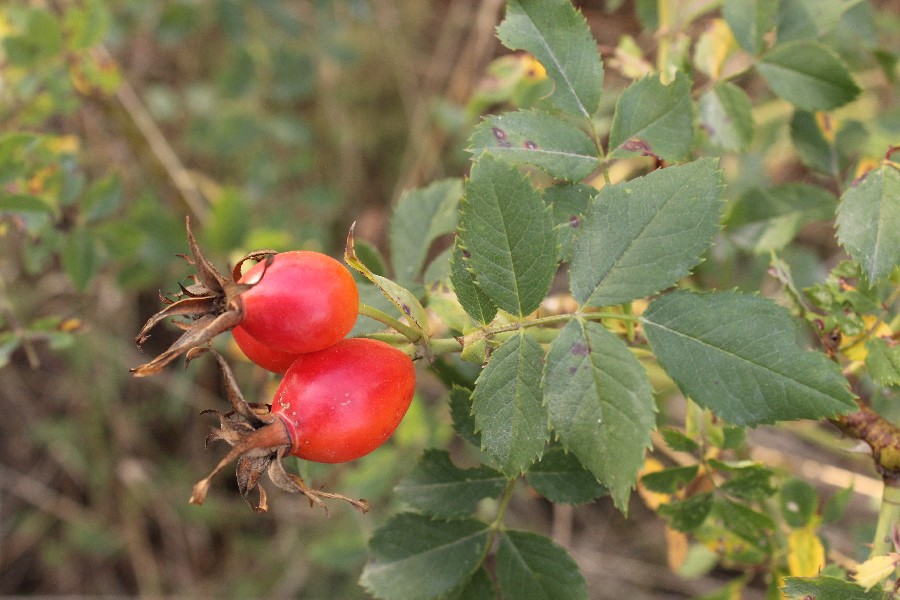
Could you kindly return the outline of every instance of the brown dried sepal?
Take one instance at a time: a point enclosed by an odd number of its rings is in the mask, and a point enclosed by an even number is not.
[[[174,299],[162,298],[168,305],[149,319],[135,338],[135,343],[140,347],[149,336],[149,332],[159,323],[171,317],[184,319],[175,323],[185,332],[170,347],[150,361],[130,370],[134,375],[140,377],[156,374],[178,357],[194,348],[205,344],[218,335],[233,328],[241,322],[243,315],[243,308],[240,295],[255,285],[258,281],[248,284],[237,283],[241,274],[241,267],[246,260],[266,261],[269,265],[276,251],[268,250],[259,250],[249,253],[236,264],[229,279],[222,275],[216,267],[205,258],[191,230],[190,219],[186,218],[187,236],[191,252],[191,256],[181,255],[197,270],[193,276],[194,284],[187,286],[179,284],[180,292],[174,295]]]
[[[210,351],[216,357],[225,378],[226,393],[233,410],[225,414],[214,410],[203,411],[207,414],[216,414],[219,418],[219,426],[207,438],[207,444],[221,440],[233,447],[229,452],[206,477],[195,483],[189,502],[201,505],[206,497],[212,478],[232,462],[237,460],[236,475],[239,492],[251,508],[257,512],[266,512],[268,507],[267,495],[259,480],[264,471],[277,487],[290,493],[300,493],[307,497],[311,506],[319,505],[328,511],[323,499],[334,499],[346,501],[363,513],[368,511],[370,505],[363,499],[356,500],[342,495],[308,487],[299,476],[286,472],[281,459],[288,455],[291,447],[291,439],[282,420],[270,412],[270,406],[263,404],[247,403],[240,391],[230,368],[218,352]],[[206,349],[193,349],[186,359],[192,360]],[[253,490],[258,490],[258,500],[254,502],[252,495]]]

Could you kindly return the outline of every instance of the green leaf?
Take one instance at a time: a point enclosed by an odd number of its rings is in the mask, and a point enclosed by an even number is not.
[[[10,361],[12,353],[19,347],[19,340],[14,337],[7,338],[5,337],[0,337],[0,369],[8,365]]]
[[[712,509],[713,503],[712,493],[706,492],[690,496],[686,499],[661,505],[658,510],[659,514],[667,518],[671,527],[679,531],[686,532],[694,531],[703,524]]]
[[[814,516],[818,507],[819,495],[815,487],[803,480],[794,478],[787,481],[782,484],[779,491],[779,505],[783,518],[788,525],[794,528],[801,528],[806,526]]]
[[[597,154],[597,149],[587,134],[564,119],[544,112],[530,110],[506,113],[485,118],[476,128],[470,140],[469,150],[476,159],[486,150],[498,158],[516,165],[528,164],[538,167],[557,179],[577,182],[589,176],[600,164]]]
[[[111,216],[120,206],[124,195],[120,175],[116,172],[112,172],[106,176],[93,182],[85,192],[81,200],[81,208],[86,221],[90,223],[98,221]],[[241,224],[246,228],[246,220]]]
[[[76,6],[68,7],[64,13],[65,25],[69,32],[70,45],[77,50],[87,49],[102,42],[110,23],[110,12],[101,0],[87,0],[82,3],[83,8]]]
[[[793,183],[769,188],[754,188],[743,193],[739,199],[732,204],[725,220],[727,227],[734,228],[733,235],[740,246],[750,249],[759,254],[766,254],[773,250],[779,251],[792,242],[802,227],[810,222],[828,220],[833,217],[837,202],[835,197],[825,188],[804,183]]]
[[[843,517],[854,495],[854,488],[852,482],[848,487],[840,489],[831,496],[826,502],[822,510],[822,522],[826,524],[835,522]]]
[[[453,232],[457,224],[457,211],[462,192],[462,185],[460,179],[445,179],[402,195],[392,214],[389,235],[391,261],[393,265],[397,283],[409,288],[417,281],[432,242],[439,236]]]
[[[609,138],[610,157],[617,158],[650,154],[668,161],[680,161],[688,156],[694,145],[693,106],[690,95],[691,81],[681,71],[670,84],[664,85],[657,75],[648,76],[631,84],[621,95],[617,101]]]
[[[699,471],[699,465],[691,465],[682,467],[673,467],[645,474],[640,479],[641,485],[645,488],[651,491],[664,494],[674,494],[685,487],[696,478]]]
[[[603,82],[603,67],[596,43],[583,16],[575,10],[569,0],[509,0],[505,18],[496,31],[502,43],[512,50],[527,50],[545,67],[548,77],[555,83],[555,89],[548,99],[559,109],[579,116],[590,117],[598,108]]]
[[[0,194],[0,215],[5,213],[22,214],[47,215],[56,215],[56,209],[49,203],[40,197],[27,195],[11,194]]]
[[[766,44],[765,37],[775,26],[775,16],[778,10],[779,0],[725,0],[723,8],[723,16],[731,29],[739,45],[750,54],[757,55],[764,50]]]
[[[830,110],[844,105],[856,98],[860,91],[846,67],[832,50],[821,43],[809,41],[794,41],[777,45],[763,56],[757,66],[757,70],[775,94],[800,108],[812,111]]]
[[[552,212],[559,251],[558,257],[559,261],[569,261],[571,254],[572,244],[576,234],[581,225],[582,219],[590,201],[597,193],[597,189],[589,185],[576,184],[555,186],[545,189],[545,201],[550,207]]]
[[[755,546],[765,549],[768,544],[768,534],[773,531],[775,524],[769,517],[746,506],[732,501],[720,498],[715,500],[712,511],[714,518],[720,521],[723,528]]]
[[[580,302],[592,306],[615,305],[652,294],[672,286],[697,264],[718,230],[723,203],[720,198],[722,179],[714,159],[702,159],[688,164],[661,169],[631,181],[604,187],[588,207],[573,246],[570,282],[573,296]]]
[[[575,454],[583,465],[608,487],[617,507],[624,511],[631,490],[644,463],[645,449],[650,447],[650,434],[655,425],[655,405],[646,371],[621,340],[597,323],[572,319],[552,343],[546,358],[544,370],[544,396],[551,425],[564,448]]]
[[[874,282],[891,275],[900,262],[900,170],[890,165],[885,165],[867,173],[862,180],[844,192],[838,210],[837,223],[837,236],[840,243],[854,259],[861,264],[870,282]]]
[[[22,35],[5,37],[3,41],[6,57],[11,63],[20,66],[30,66],[37,60],[51,57],[61,52],[63,41],[61,24],[51,12],[40,9],[31,9],[28,13],[25,29]]]
[[[467,251],[463,249],[459,237],[455,242],[451,259],[451,267],[450,281],[454,291],[460,303],[468,315],[472,317],[478,323],[487,324],[496,316],[498,309],[496,305],[481,289],[467,265],[468,261],[466,257]]]
[[[872,338],[867,340],[865,346],[867,353],[865,361],[866,367],[870,375],[879,385],[894,386],[900,385],[900,345],[891,345],[886,341],[880,338]]]
[[[528,482],[534,490],[552,502],[562,504],[581,504],[590,502],[602,496],[608,495],[608,489],[598,482],[596,476],[582,466],[575,455],[565,452],[561,447],[555,447],[544,454],[540,461],[531,467],[526,476]]]
[[[521,317],[534,311],[547,294],[557,267],[557,250],[551,215],[540,194],[517,168],[496,158],[488,153],[484,153],[473,167],[467,183],[461,211],[460,240],[465,249],[469,251],[468,266],[474,273],[479,286],[499,308]]]
[[[452,462],[448,453],[442,450],[428,449],[414,470],[395,487],[395,492],[404,503],[425,514],[439,518],[453,518],[470,515],[474,512],[478,502],[484,498],[499,496],[507,484],[507,479],[497,471],[485,466],[469,469],[459,469]]]
[[[788,577],[784,579],[785,584],[782,589],[785,596],[790,600],[807,600],[811,598],[818,600],[883,600],[884,592],[879,585],[868,591],[859,585],[832,577],[824,576],[819,576],[814,578]]]
[[[62,250],[61,259],[63,268],[76,287],[81,290],[85,290],[92,279],[100,268],[100,257],[96,239],[91,233],[82,229],[72,231],[67,237]]]
[[[860,3],[862,0],[781,0],[778,15],[777,41],[781,43],[793,40],[818,38],[832,31],[838,24],[847,10]]]
[[[497,596],[493,586],[493,582],[490,575],[484,567],[480,567],[475,573],[472,578],[457,590],[447,596],[447,600],[497,600]]]
[[[477,431],[481,432],[483,449],[506,475],[513,476],[522,473],[540,456],[549,437],[547,412],[542,403],[540,383],[543,355],[542,347],[531,337],[521,332],[507,340],[493,352],[487,366],[478,377],[473,395],[473,410]]]
[[[461,437],[479,448],[481,447],[481,438],[480,434],[476,432],[474,419],[472,413],[472,408],[471,399],[472,391],[467,388],[454,384],[450,390],[449,401],[453,428],[456,432]]]
[[[660,364],[688,397],[735,425],[755,425],[783,420],[824,418],[855,408],[853,397],[839,367],[822,353],[803,350],[796,341],[797,325],[787,309],[763,298],[731,292],[701,294],[678,291],[655,300],[641,317],[645,333]]]
[[[666,444],[673,450],[682,452],[693,453],[699,449],[699,444],[693,439],[684,433],[673,429],[663,428],[660,432]]]
[[[428,315],[415,294],[391,280],[376,274],[365,264],[360,260],[355,251],[352,228],[345,247],[344,260],[348,265],[363,275],[377,287],[384,295],[400,312],[408,321],[409,325],[424,337],[428,336]]]
[[[736,152],[746,150],[752,141],[754,133],[754,122],[751,110],[752,106],[748,96],[742,89],[729,82],[721,82],[701,96],[699,103],[699,120],[707,134],[711,143],[725,150]]]
[[[377,598],[384,600],[428,600],[441,596],[462,585],[474,574],[487,550],[490,530],[486,524],[470,519],[445,522],[414,514],[404,513],[395,516],[378,529],[370,541],[370,549],[374,560],[365,566],[359,583]]]
[[[834,156],[832,146],[825,137],[817,122],[814,113],[802,110],[796,110],[791,121],[791,140],[802,162],[809,167],[824,173],[831,173],[835,172]]]
[[[567,551],[546,537],[528,532],[509,530],[503,532],[496,555],[496,576],[503,597],[534,600],[576,600],[588,598],[586,584],[576,564]]]
[[[771,487],[770,482],[773,473],[761,464],[751,464],[740,467],[727,467],[719,470],[728,470],[733,474],[720,486],[720,490],[728,495],[748,501],[762,501],[774,494],[775,490]],[[717,467],[724,467],[720,462]]]
[[[238,190],[233,187],[228,187],[223,189],[212,206],[211,218],[202,231],[204,247],[225,255],[243,244],[252,215],[252,209],[246,197]],[[109,190],[108,196],[115,194],[115,188]],[[102,195],[105,191],[101,188],[95,191]],[[95,186],[91,187],[86,196],[90,195]],[[99,213],[105,212],[101,207]],[[111,210],[115,209],[110,205]]]

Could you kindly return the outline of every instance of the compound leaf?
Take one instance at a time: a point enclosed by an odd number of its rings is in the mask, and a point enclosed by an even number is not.
[[[814,419],[828,417],[855,408],[853,396],[838,366],[823,354],[804,350],[797,344],[797,327],[788,310],[767,299],[731,292],[699,294],[679,290],[655,300],[641,317],[645,334],[661,365],[687,396],[731,423],[742,426],[805,418]]]

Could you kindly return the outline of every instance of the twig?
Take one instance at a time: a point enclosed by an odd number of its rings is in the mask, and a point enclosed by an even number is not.
[[[209,216],[209,208],[197,184],[185,167],[131,84],[124,78],[116,88],[115,95],[120,104],[147,144],[149,148],[163,169],[193,217],[202,224],[207,223]],[[93,50],[99,60],[106,62],[114,62],[113,58],[105,47],[101,46]]]

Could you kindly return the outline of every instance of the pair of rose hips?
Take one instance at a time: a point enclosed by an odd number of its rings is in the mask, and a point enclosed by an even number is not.
[[[227,441],[233,448],[206,477],[195,484],[190,502],[203,503],[212,477],[236,459],[239,492],[256,511],[266,511],[266,494],[257,481],[264,471],[281,490],[305,494],[311,503],[323,505],[322,498],[341,498],[365,513],[367,502],[307,487],[301,478],[284,470],[281,459],[289,454],[314,462],[337,463],[358,459],[382,445],[393,433],[405,415],[415,391],[415,371],[410,356],[386,343],[372,339],[347,338],[359,314],[359,293],[351,272],[335,259],[312,251],[277,252],[262,250],[247,254],[226,277],[204,257],[186,220],[191,255],[184,257],[197,269],[191,285],[183,285],[175,300],[163,298],[168,305],[148,320],[135,339],[140,346],[159,322],[174,316],[185,333],[168,348],[148,362],[131,370],[136,377],[155,375],[182,354],[189,360],[209,350],[208,341],[229,330],[245,355],[264,368],[283,375],[271,405],[246,402],[225,359],[214,352],[222,370],[232,411],[219,414],[221,424],[207,439]],[[242,274],[242,265],[249,260],[260,261]],[[249,494],[258,488],[259,499],[254,503]]]
[[[358,287],[347,268],[330,256],[310,251],[293,251],[273,255],[271,260],[257,263],[239,278],[238,283],[253,286],[240,294],[242,318],[232,332],[236,343],[250,360],[270,371],[284,374],[272,403],[271,413],[283,423],[291,445],[291,454],[306,460],[327,463],[347,462],[367,454],[383,444],[392,434],[406,413],[415,390],[415,375],[412,361],[405,353],[381,341],[361,338],[345,338],[356,322],[359,305]]]

